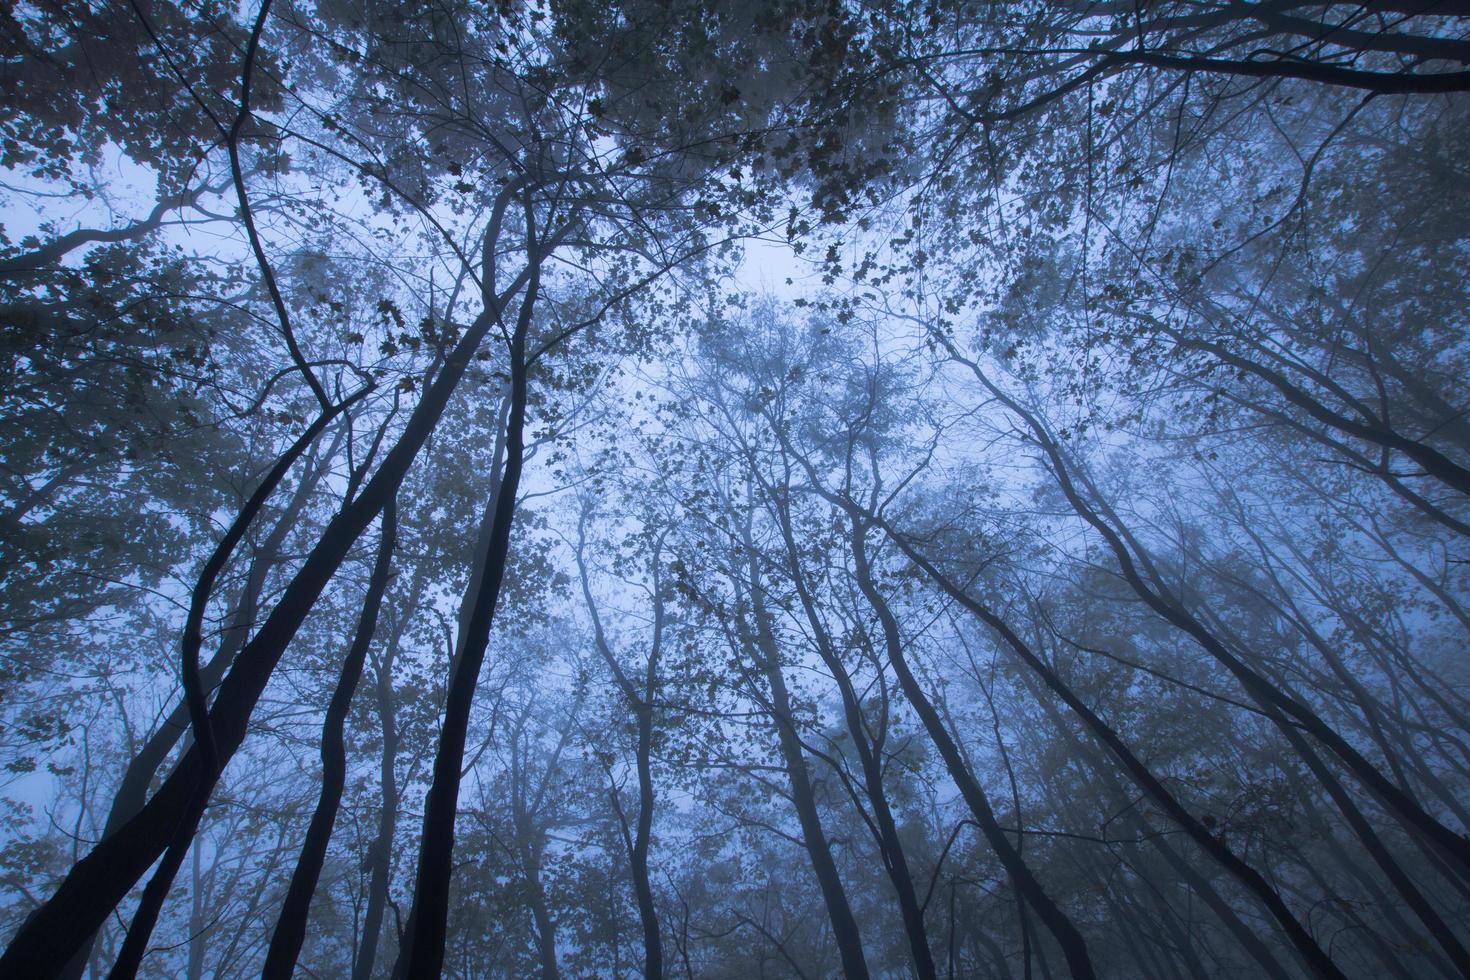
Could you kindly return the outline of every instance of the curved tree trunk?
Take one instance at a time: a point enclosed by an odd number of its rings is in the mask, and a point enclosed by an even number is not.
[[[135,975],[147,950],[147,945],[182,861],[200,823],[213,784],[220,775],[222,764],[209,717],[207,687],[200,673],[199,654],[203,641],[203,625],[216,580],[281,481],[332,420],[374,389],[372,383],[335,405],[322,399],[323,411],[278,459],[242,507],[206,561],[194,584],[181,642],[180,681],[201,768],[201,776],[190,807],[199,811],[180,820],[162,861],[145,888],[109,977],[124,980]]]
[[[276,524],[261,543],[251,561],[250,568],[217,652],[200,671],[201,682],[207,691],[217,686],[248,637],[269,572],[274,567],[285,539],[325,471],[323,467],[309,465]],[[113,833],[144,806],[154,777],[190,725],[188,704],[181,700],[128,763],[114,796],[103,829],[103,838]],[[86,941],[61,974],[62,980],[79,980],[86,968],[96,941],[95,935]]]

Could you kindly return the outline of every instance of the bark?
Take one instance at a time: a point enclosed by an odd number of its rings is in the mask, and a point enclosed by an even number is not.
[[[148,950],[148,943],[169,891],[202,819],[208,794],[207,781],[201,776],[191,788],[191,799],[180,821],[169,838],[162,859],[144,889],[113,967],[108,975],[109,980],[130,980],[135,977]]]
[[[1288,974],[1263,941],[1243,922],[1235,911],[1206,878],[1197,871],[1172,848],[1161,835],[1153,840],[1153,845],[1174,874],[1193,892],[1197,895],[1220,921],[1236,942],[1261,968],[1264,975],[1277,980],[1287,980]],[[1146,823],[1140,822],[1136,825],[1146,833],[1151,830]]]
[[[181,684],[195,737],[207,772],[216,773],[219,763],[209,720],[207,692],[201,679],[198,657],[203,641],[202,630],[208,604],[214,590],[214,583],[261,510],[280,482],[330,422],[371,391],[374,386],[369,384],[351,397],[324,410],[278,461],[248,500],[207,561],[196,581],[183,633],[181,664]]]
[[[203,876],[201,872],[200,849],[196,847],[192,850],[191,875],[191,904],[189,922],[189,944],[186,976],[188,980],[202,980],[205,960],[207,925],[204,916]]]
[[[633,844],[629,855],[644,942],[644,975],[649,980],[660,980],[663,975],[663,955],[659,924],[651,881],[649,853],[655,798],[651,766],[652,710],[641,711],[638,718],[637,771],[639,786],[639,810]]]
[[[1251,16],[1276,31],[1308,39],[1311,43],[1345,47],[1360,51],[1382,51],[1410,55],[1420,59],[1470,62],[1470,44],[1450,38],[1438,38],[1391,32],[1376,33],[1350,29],[1343,24],[1285,14],[1272,10],[1269,4],[1256,3],[1251,6]]]
[[[1362,863],[1359,849],[1349,850],[1339,838],[1337,827],[1329,823],[1321,809],[1321,798],[1316,785],[1309,786],[1294,767],[1283,767],[1280,771],[1298,801],[1311,830],[1338,867],[1360,886],[1378,920],[1371,925],[1363,921],[1354,908],[1353,901],[1339,901],[1334,913],[1347,928],[1361,932],[1384,968],[1401,980],[1412,976],[1401,955],[1402,947],[1395,949],[1397,937],[1412,935],[1416,932],[1400,914],[1400,908],[1383,890],[1378,879]],[[1315,862],[1303,859],[1297,863],[1317,887],[1318,895],[1339,898],[1340,894]],[[1447,978],[1456,975],[1450,966],[1439,957],[1429,954],[1425,959]]]

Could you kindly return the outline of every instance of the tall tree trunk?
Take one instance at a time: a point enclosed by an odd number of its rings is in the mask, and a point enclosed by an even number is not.
[[[205,918],[205,906],[203,893],[204,885],[199,848],[192,849],[191,878],[191,904],[189,922],[189,931],[188,954],[186,973],[187,980],[203,980],[203,975],[208,928]]]
[[[416,610],[422,595],[425,581],[423,574],[416,574],[409,596],[395,622],[392,635],[375,667],[375,699],[382,732],[382,747],[380,761],[381,808],[376,833],[369,856],[370,874],[368,895],[361,944],[354,957],[352,980],[371,980],[384,916],[388,902],[392,865],[392,851],[395,834],[399,801],[396,776],[396,762],[400,741],[396,717],[396,701],[392,678],[393,664],[403,633]]]
[[[207,780],[199,777],[191,789],[189,802],[180,821],[168,839],[162,858],[144,888],[114,965],[108,975],[108,980],[133,980],[148,950],[148,943],[175,877],[196,835],[207,804]],[[201,763],[201,769],[210,771],[207,763]],[[197,741],[191,748],[191,755],[198,746]]]
[[[322,412],[281,456],[243,506],[206,561],[193,587],[181,641],[180,680],[200,763],[200,776],[188,807],[196,812],[179,821],[162,860],[141,895],[110,978],[125,980],[135,975],[147,950],[148,943],[183,859],[197,830],[214,783],[221,775],[222,763],[210,720],[208,690],[200,672],[199,654],[203,641],[203,626],[216,581],[279,483],[332,420],[374,389],[371,382],[337,405],[329,402],[313,380],[312,385],[322,401]],[[259,20],[251,42],[252,50],[259,33]],[[262,7],[261,20],[267,7]]]
[[[442,725],[430,788],[427,793],[413,903],[395,974],[416,977],[439,976],[443,966],[455,832],[455,818],[471,709],[506,569],[517,494],[524,461],[524,433],[527,403],[527,339],[540,286],[539,259],[531,230],[532,253],[529,279],[510,344],[511,406],[507,417],[505,465],[497,491],[491,532],[483,564],[483,576],[475,592],[467,597],[473,610],[465,635],[465,643],[457,650],[451,670]],[[529,226],[534,222],[528,205],[526,217]]]
[[[1426,927],[1428,934],[1441,948],[1462,975],[1470,977],[1470,955],[1455,934],[1392,854],[1337,777],[1293,726],[1276,715],[1277,726],[1313,774],[1326,789],[1354,834],[1398,894]]]
[[[653,725],[652,704],[646,702],[637,714],[638,731],[637,736],[636,761],[639,789],[639,810],[629,855],[630,867],[634,882],[644,946],[644,973],[647,980],[661,980],[663,973],[663,954],[659,923],[651,881],[649,855],[655,798],[651,764]]]
[[[647,980],[661,980],[664,971],[662,944],[649,867],[649,854],[655,797],[651,764],[654,701],[666,619],[666,612],[660,565],[663,537],[659,538],[652,556],[652,597],[654,608],[653,634],[645,664],[643,687],[641,693],[617,659],[607,639],[599,610],[592,594],[589,574],[584,555],[589,508],[584,507],[579,519],[575,557],[584,598],[593,626],[594,644],[610,670],[628,708],[635,716],[637,727],[635,762],[639,791],[639,801],[634,830],[630,833],[614,788],[609,790],[622,827],[639,912],[644,944],[644,972]]]
[[[791,790],[791,798],[802,832],[802,839],[822,894],[845,974],[851,980],[862,980],[869,976],[863,951],[859,927],[853,914],[822,825],[782,667],[773,624],[765,601],[748,517],[743,527],[748,580],[755,627],[754,638],[741,626],[742,637],[765,677],[770,691],[770,705],[784,767]]]
[[[474,321],[410,416],[401,437],[357,498],[329,523],[268,618],[242,650],[221,685],[209,721],[217,743],[219,767],[209,772],[196,743],[144,807],[73,866],[55,892],[23,925],[0,958],[0,975],[45,978],[55,976],[173,841],[180,828],[192,833],[220,770],[243,742],[253,710],[286,648],[353,544],[391,499],[439,418],[481,341],[497,319],[498,304],[493,304]]]
[[[311,902],[327,852],[346,779],[345,723],[376,628],[383,597],[387,586],[397,530],[396,502],[390,500],[383,510],[378,551],[352,645],[345,658],[337,684],[326,710],[320,745],[322,771],[319,797],[267,952],[262,977],[290,980],[306,933]]]
[[[248,638],[268,576],[278,559],[282,545],[303,511],[312,491],[317,487],[326,468],[310,460],[278,521],[261,543],[251,560],[250,567],[216,653],[199,672],[200,685],[207,691],[217,686]],[[106,838],[142,809],[154,777],[190,725],[190,709],[187,701],[181,700],[130,760],[116,791],[101,835]],[[61,974],[62,980],[79,980],[86,967],[96,940],[95,934],[85,942]],[[340,441],[340,434],[324,456],[331,457]]]
[[[1187,835],[1264,904],[1314,972],[1323,977],[1344,977],[1310,932],[1299,922],[1277,890],[1267,880],[1215,836],[1163,784],[1114,731],[1004,621],[954,583],[898,534],[885,526],[891,541],[950,597],[999,634],[1010,650],[1082,721],[1092,735],[1120,762],[1131,778]],[[854,528],[855,556],[863,546],[862,512],[850,502],[845,502]],[[860,575],[868,574],[864,558]]]
[[[763,669],[770,689],[771,703],[783,764],[791,790],[791,798],[802,832],[802,839],[818,881],[837,944],[845,977],[866,978],[868,974],[858,926],[849,904],[821,822],[809,773],[795,725],[789,694],[780,665],[764,657]]]
[[[858,586],[879,618],[889,658],[901,687],[939,753],[986,839],[1022,897],[1035,912],[1061,948],[1073,978],[1090,978],[1096,975],[1084,938],[1069,917],[1049,896],[999,826],[986,794],[965,763],[961,751],[907,663],[897,621],[873,579],[866,555],[865,532],[855,513],[849,511],[851,526],[850,540]]]
[[[906,937],[916,973],[921,980],[934,980],[936,971],[918,898],[902,843],[883,783],[882,763],[877,749],[869,738],[858,694],[821,618],[801,563],[787,495],[761,483],[769,498],[781,533],[789,571],[818,653],[838,686],[846,724],[863,773],[864,793],[872,808],[877,840],[885,870],[894,888]],[[758,481],[762,478],[752,459],[751,473]]]
[[[1287,980],[1287,974],[1280,962],[1265,944],[1240,918],[1209,881],[1182,856],[1135,811],[1132,819],[1140,835],[1150,835],[1154,846],[1177,877],[1191,888],[1220,920],[1241,948],[1259,964],[1265,975],[1275,980]],[[1037,680],[1032,677],[1023,677],[1023,682],[1034,695],[1035,701],[1052,722],[1054,729],[1067,739],[1076,757],[1084,762],[1108,788],[1115,798],[1126,799],[1127,795],[1112,769],[1107,766],[1095,747],[1078,738],[1051,700],[1036,688]]]
[[[521,844],[521,857],[527,878],[530,894],[529,902],[536,931],[536,944],[541,970],[541,980],[561,980],[556,951],[556,926],[548,907],[541,872],[541,847],[539,842]]]
[[[1038,418],[992,382],[975,361],[963,357],[948,337],[933,335],[955,361],[966,366],[988,392],[1024,422],[1046,459],[1058,485],[1073,510],[1100,534],[1117,561],[1124,581],[1149,608],[1177,629],[1192,637],[1208,654],[1229,671],[1260,706],[1274,710],[1330,750],[1409,832],[1420,836],[1439,850],[1458,875],[1470,877],[1470,841],[1429,814],[1418,800],[1387,777],[1304,701],[1266,678],[1233,653],[1203,622],[1165,589],[1148,553],[1133,541],[1133,549],[1124,539],[1134,540],[1104,501],[1096,507],[1090,505],[1077,485],[1061,448]]]

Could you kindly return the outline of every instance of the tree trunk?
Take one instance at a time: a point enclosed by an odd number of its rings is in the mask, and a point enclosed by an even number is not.
[[[556,927],[547,905],[545,891],[541,876],[541,856],[539,844],[529,844],[522,845],[522,863],[527,875],[530,893],[530,905],[536,932],[536,944],[541,967],[541,980],[560,980],[556,949]]]
[[[370,871],[369,888],[361,944],[354,957],[352,980],[371,980],[384,916],[388,901],[398,803],[396,762],[400,739],[397,728],[395,697],[392,680],[393,664],[402,635],[414,613],[422,595],[424,580],[423,575],[416,575],[413,587],[375,670],[375,693],[383,740],[380,762],[381,808],[377,830],[369,857]]]
[[[1117,561],[1123,579],[1149,608],[1176,628],[1193,638],[1207,653],[1230,672],[1258,704],[1278,712],[1331,751],[1409,832],[1420,836],[1443,853],[1447,862],[1462,876],[1470,873],[1470,842],[1428,813],[1417,799],[1390,780],[1315,711],[1309,705],[1260,674],[1231,652],[1199,618],[1161,588],[1150,587],[1144,575],[1158,587],[1161,581],[1147,553],[1141,547],[1130,548],[1123,537],[1131,537],[1104,502],[1098,510],[1089,504],[1077,487],[1060,447],[1037,417],[988,379],[977,363],[962,356],[948,338],[936,335],[936,339],[955,360],[966,366],[988,392],[1024,422],[1044,454],[1060,489],[1075,512],[1101,535]]]
[[[879,618],[889,657],[903,691],[925,728],[988,842],[1023,898],[1036,912],[1063,952],[1073,977],[1080,980],[1096,976],[1084,939],[1065,912],[1051,899],[999,826],[984,790],[966,766],[959,748],[907,664],[897,621],[873,580],[867,560],[863,530],[855,515],[850,513],[852,532],[850,540],[859,587]]]
[[[881,761],[868,735],[858,695],[821,619],[801,565],[787,498],[764,486],[772,502],[785,549],[790,573],[819,654],[838,685],[847,728],[862,768],[865,794],[872,807],[877,839],[886,872],[894,888],[910,952],[917,976],[922,980],[934,980],[936,970],[912,876],[883,783]],[[759,470],[752,465],[752,474],[759,480]]]
[[[208,925],[205,920],[205,907],[202,892],[204,885],[201,870],[200,849],[196,847],[192,852],[191,877],[191,904],[189,922],[189,938],[186,980],[203,980],[203,976]]]
[[[1123,741],[1003,620],[968,595],[895,532],[889,531],[890,540],[949,596],[1000,635],[1006,644],[1035,675],[1082,720],[1089,731],[1116,757],[1135,783],[1193,840],[1263,903],[1316,974],[1339,979],[1344,976],[1306,928],[1298,921],[1281,896],[1260,873],[1241,859],[1189,812]],[[849,514],[853,522],[855,555],[862,546],[859,509],[849,503]],[[863,575],[867,574],[866,560],[862,561]]]
[[[791,787],[791,798],[802,832],[802,839],[822,894],[845,974],[851,980],[861,980],[869,976],[859,930],[823,829],[780,660],[780,654],[769,612],[765,604],[748,517],[743,528],[748,581],[756,631],[754,638],[741,626],[742,637],[765,677],[770,690],[770,705],[784,767]]]
[[[534,232],[529,280],[510,345],[511,405],[507,419],[505,464],[497,494],[491,532],[483,566],[484,573],[476,591],[468,598],[473,610],[461,649],[457,650],[449,681],[443,721],[425,811],[413,902],[395,974],[416,977],[439,976],[443,966],[455,832],[455,818],[471,709],[506,569],[516,498],[524,460],[524,431],[527,403],[527,337],[540,286]]]
[[[651,704],[645,703],[637,715],[638,727],[636,761],[639,786],[639,809],[633,843],[629,856],[644,943],[644,973],[647,980],[661,980],[663,973],[663,956],[659,925],[651,881],[649,854],[655,798],[651,765],[651,750],[653,721]]]
[[[413,411],[400,438],[358,497],[331,521],[255,637],[246,644],[221,685],[210,719],[222,768],[244,740],[252,712],[286,648],[353,544],[397,491],[412,462],[427,439],[482,339],[497,319],[493,306],[476,319]],[[73,866],[53,895],[23,925],[0,958],[0,976],[55,977],[171,843],[176,827],[196,825],[219,772],[207,773],[197,746],[190,749],[150,802]]]
[[[306,933],[311,902],[326,855],[345,783],[346,773],[345,724],[374,633],[388,579],[397,530],[396,502],[390,500],[383,510],[378,551],[352,645],[345,659],[335,689],[327,707],[321,738],[322,782],[319,797],[268,949],[262,977],[290,980]]]
[[[1135,813],[1133,823],[1141,834],[1153,834],[1153,845],[1178,878],[1189,886],[1215,914],[1245,952],[1260,965],[1265,975],[1275,980],[1287,980],[1288,974],[1267,946],[1241,919],[1208,880],[1173,849],[1164,836],[1155,834],[1152,827]],[[1111,770],[1106,766],[1094,747],[1077,738],[1053,703],[1034,687],[1035,679],[1027,677],[1023,681],[1034,694],[1036,702],[1051,720],[1054,728],[1068,740],[1077,758],[1085,762],[1109,788],[1113,796],[1123,800],[1127,795]]]
[[[200,671],[200,682],[207,691],[216,687],[246,641],[255,618],[268,574],[275,565],[286,537],[295,524],[312,492],[319,483],[326,468],[309,463],[276,524],[261,543],[251,561],[250,569],[216,653]],[[147,799],[148,791],[157,772],[189,726],[190,716],[188,702],[181,700],[130,760],[116,791],[101,835],[106,838],[141,810]],[[95,933],[69,962],[60,976],[63,980],[79,980],[87,966],[96,938]]]
[[[588,509],[584,507],[579,520],[577,545],[575,554],[583,595],[593,626],[594,644],[611,671],[629,711],[634,714],[637,724],[635,759],[639,790],[639,805],[634,832],[630,834],[614,789],[610,790],[625,839],[643,936],[644,948],[644,972],[647,980],[661,980],[663,973],[663,953],[658,919],[651,882],[649,855],[655,795],[651,765],[653,726],[653,708],[666,614],[660,569],[662,537],[652,554],[654,619],[653,634],[645,666],[645,675],[641,694],[620,664],[607,640],[598,608],[592,594],[590,579],[584,556]]]

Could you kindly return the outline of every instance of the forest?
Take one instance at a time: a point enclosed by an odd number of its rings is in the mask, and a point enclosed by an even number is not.
[[[0,17],[0,978],[527,978],[1470,978],[1470,3],[1460,0],[252,0],[13,0]]]

